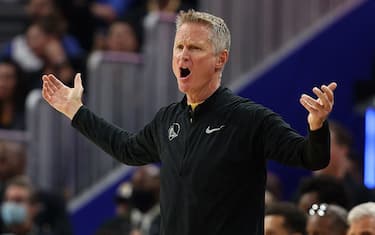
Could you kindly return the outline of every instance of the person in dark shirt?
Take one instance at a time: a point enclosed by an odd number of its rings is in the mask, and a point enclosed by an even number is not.
[[[235,95],[228,89],[221,86],[221,74],[229,57],[230,43],[230,32],[223,20],[210,14],[191,10],[187,12],[181,12],[177,18],[177,27],[173,50],[172,66],[179,90],[186,95],[181,101],[160,109],[153,120],[138,133],[132,134],[108,123],[88,110],[81,101],[83,90],[80,74],[76,74],[74,88],[69,88],[63,84],[52,74],[43,76],[43,97],[49,104],[72,120],[72,125],[92,141],[121,162],[131,165],[142,165],[150,163],[161,162],[161,183],[160,192],[161,214],[161,235],[213,234],[217,235],[240,234],[264,234],[264,203],[266,164],[266,159],[273,159],[286,164],[316,170],[327,166],[329,159],[329,132],[327,118],[333,107],[335,83],[314,88],[313,92],[317,95],[316,99],[304,94],[299,101],[308,111],[309,136],[305,138],[299,135],[274,112],[252,101]]]

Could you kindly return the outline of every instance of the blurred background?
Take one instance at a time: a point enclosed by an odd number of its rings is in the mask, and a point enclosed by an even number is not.
[[[232,34],[232,44],[229,61],[223,74],[223,84],[238,94],[262,104],[281,114],[286,121],[302,135],[307,133],[307,113],[299,103],[301,93],[312,94],[311,88],[334,81],[339,84],[335,94],[335,106],[330,117],[332,137],[331,164],[325,169],[314,173],[269,162],[266,202],[289,201],[307,210],[316,201],[334,203],[316,196],[328,189],[343,193],[332,197],[344,199],[338,203],[347,210],[362,202],[375,201],[375,0],[103,0],[0,0],[0,194],[4,208],[11,202],[21,201],[26,207],[27,216],[1,218],[0,231],[18,234],[35,230],[42,234],[73,234],[77,235],[104,234],[140,235],[157,234],[160,223],[160,210],[158,206],[159,166],[130,167],[119,164],[73,130],[68,120],[49,107],[41,98],[41,74],[52,73],[70,86],[76,72],[82,73],[85,88],[84,103],[96,113],[126,130],[137,131],[149,121],[160,107],[181,99],[171,68],[172,49],[175,30],[175,16],[181,10],[195,9],[205,11],[224,18]],[[315,201],[306,201],[306,194],[315,192]]]

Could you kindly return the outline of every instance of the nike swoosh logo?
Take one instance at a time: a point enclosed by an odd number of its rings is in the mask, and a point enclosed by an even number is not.
[[[217,128],[212,128],[211,130],[209,125],[206,130],[205,129],[206,134],[210,134],[217,131],[221,130],[224,126],[224,125],[221,126]]]

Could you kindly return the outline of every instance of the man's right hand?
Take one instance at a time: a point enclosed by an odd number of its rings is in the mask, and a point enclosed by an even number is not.
[[[74,116],[79,109],[82,105],[82,97],[83,89],[81,77],[80,73],[77,73],[75,77],[74,84],[74,88],[70,88],[66,86],[53,75],[51,74],[47,75],[43,75],[42,79],[43,81],[43,85],[42,94],[44,99],[54,108],[65,115],[72,120]]]

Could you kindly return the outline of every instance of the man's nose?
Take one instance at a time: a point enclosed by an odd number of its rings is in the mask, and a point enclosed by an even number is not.
[[[189,59],[189,52],[187,48],[185,47],[184,47],[181,53],[181,59],[185,61]]]

